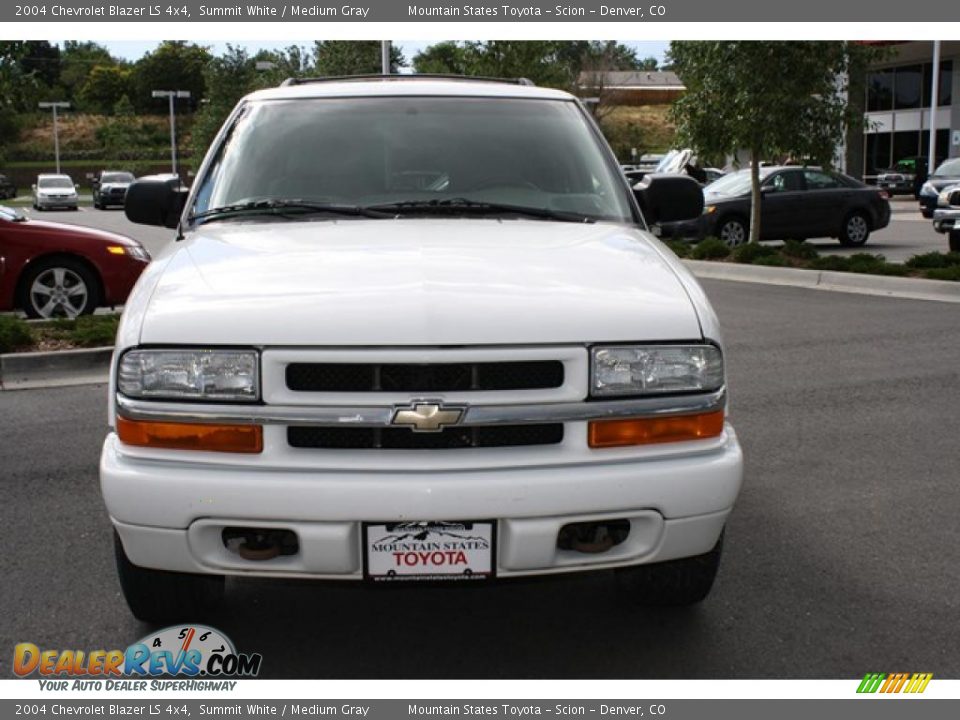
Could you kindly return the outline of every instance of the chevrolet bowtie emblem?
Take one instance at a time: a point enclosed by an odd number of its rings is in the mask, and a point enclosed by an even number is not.
[[[464,411],[460,408],[445,408],[440,404],[426,402],[428,403],[413,403],[412,408],[398,408],[393,416],[392,425],[399,426],[409,426],[413,432],[439,432],[445,426],[458,424]]]

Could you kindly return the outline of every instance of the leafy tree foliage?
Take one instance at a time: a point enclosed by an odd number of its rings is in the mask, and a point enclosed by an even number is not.
[[[132,100],[136,108],[142,112],[163,112],[165,100],[152,98],[152,90],[185,90],[191,92],[191,99],[183,104],[195,109],[206,92],[206,84],[203,72],[211,58],[209,51],[205,47],[181,41],[167,41],[162,43],[153,51],[147,54],[136,63],[132,76]]]
[[[381,41],[315,41],[314,51],[315,73],[321,76],[338,76],[364,74],[378,74],[382,71]],[[395,45],[391,45],[391,72],[397,72],[407,64],[401,50]]]
[[[66,41],[60,54],[60,72],[58,82],[67,92],[67,100],[82,105],[81,92],[95,68],[99,67],[108,68],[119,67],[123,65],[114,58],[104,46],[94,42]]]
[[[83,109],[103,114],[112,114],[114,107],[122,97],[126,97],[129,103],[129,93],[131,89],[130,77],[131,73],[130,69],[115,65],[97,65],[93,67],[82,87],[79,94]]]
[[[749,152],[752,178],[751,242],[758,241],[760,232],[760,190],[759,169],[761,160],[786,157],[830,166],[836,148],[848,126],[858,121],[846,101],[847,78],[851,63],[862,49],[843,42],[823,41],[680,41],[671,43],[669,59],[688,90],[674,106],[674,117],[681,142],[695,149],[702,156],[721,157],[743,151]]]

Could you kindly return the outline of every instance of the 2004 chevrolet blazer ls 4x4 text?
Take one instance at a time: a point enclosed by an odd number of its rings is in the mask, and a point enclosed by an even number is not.
[[[704,200],[696,183],[686,177],[652,176],[632,190],[585,108],[572,95],[519,82],[420,76],[294,81],[243,98],[215,140],[189,192],[170,176],[140,179],[127,190],[126,213],[132,221],[177,228],[177,239],[148,267],[127,303],[117,340],[110,386],[110,432],[102,452],[100,484],[114,526],[120,583],[134,615],[147,620],[187,619],[221,600],[227,574],[375,582],[460,581],[611,569],[635,602],[689,605],[707,596],[717,571],[724,525],[740,488],[743,456],[727,421],[724,360],[718,321],[698,283],[670,251],[646,231],[647,224],[698,216]]]

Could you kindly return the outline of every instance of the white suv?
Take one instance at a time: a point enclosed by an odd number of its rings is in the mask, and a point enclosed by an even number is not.
[[[120,582],[134,615],[147,620],[189,619],[222,599],[225,575],[375,582],[469,582],[595,570],[614,570],[632,599],[646,604],[689,604],[705,598],[717,572],[724,526],[741,486],[742,454],[727,417],[724,360],[718,321],[697,281],[647,229],[647,223],[697,217],[703,206],[697,183],[684,176],[650,176],[632,192],[589,114],[572,95],[528,84],[475,79],[397,76],[292,82],[247,96],[229,117],[188,192],[170,178],[142,178],[127,191],[126,214],[133,221],[178,228],[177,239],[151,264],[128,299],[118,336],[110,387],[110,432],[101,455],[101,488],[114,526]]]

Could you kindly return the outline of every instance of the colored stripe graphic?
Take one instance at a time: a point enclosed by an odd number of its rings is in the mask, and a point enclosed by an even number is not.
[[[867,673],[862,680],[856,692],[867,694],[875,693],[888,694],[905,693],[916,694],[923,693],[933,676],[932,673],[894,673],[890,674],[880,673]]]

